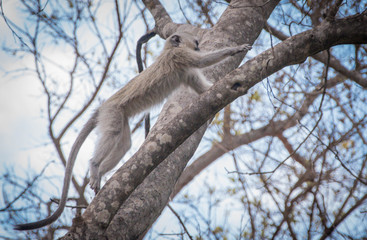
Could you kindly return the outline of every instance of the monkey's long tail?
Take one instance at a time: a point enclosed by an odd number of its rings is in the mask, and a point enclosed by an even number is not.
[[[81,146],[92,130],[96,127],[97,123],[97,118],[98,112],[96,111],[93,115],[88,121],[83,128],[80,133],[73,145],[67,163],[65,170],[65,173],[62,193],[58,208],[52,215],[40,221],[23,224],[19,224],[14,226],[14,230],[29,230],[39,228],[50,224],[60,217],[65,207],[69,188],[72,175],[72,170],[75,163],[76,157],[78,153]]]

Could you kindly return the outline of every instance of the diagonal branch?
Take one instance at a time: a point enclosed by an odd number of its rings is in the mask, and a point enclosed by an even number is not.
[[[360,73],[360,72],[347,69],[339,60],[332,56],[330,56],[330,59],[329,66],[338,72],[342,74],[358,84],[364,88],[367,88],[367,79],[364,78]],[[288,36],[274,28],[274,27],[267,24],[268,25],[264,28],[268,31],[273,35],[279,39],[283,41],[288,38]],[[312,56],[314,59],[325,64],[327,64],[327,57],[328,57],[326,52],[321,52]]]

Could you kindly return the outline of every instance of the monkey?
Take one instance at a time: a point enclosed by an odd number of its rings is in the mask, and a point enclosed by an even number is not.
[[[45,219],[35,222],[23,224],[15,225],[15,230],[29,230],[39,228],[47,225],[55,221],[62,213],[66,203],[73,168],[79,149],[92,130],[96,127],[99,132],[99,137],[97,141],[94,154],[90,162],[90,186],[97,193],[100,188],[101,177],[107,172],[116,166],[130,148],[131,144],[130,128],[128,122],[130,118],[160,103],[181,85],[189,86],[195,91],[200,94],[208,90],[214,84],[205,78],[200,69],[210,66],[217,63],[225,58],[251,49],[250,44],[245,44],[238,46],[225,48],[211,52],[201,52],[199,48],[199,42],[197,38],[188,32],[177,32],[167,38],[162,52],[157,58],[155,62],[130,81],[122,88],[105,101],[101,105],[92,115],[83,128],[73,144],[66,166],[61,199],[57,210],[50,216]]]

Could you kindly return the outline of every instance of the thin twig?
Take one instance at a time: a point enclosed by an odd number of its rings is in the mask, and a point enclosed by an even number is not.
[[[190,239],[191,240],[193,240],[192,236],[189,233],[184,223],[178,213],[172,208],[170,204],[167,204],[168,207],[177,218],[182,226],[185,232]]]

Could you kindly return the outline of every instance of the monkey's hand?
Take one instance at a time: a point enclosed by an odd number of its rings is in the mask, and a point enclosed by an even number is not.
[[[234,53],[230,55],[232,56],[238,53],[243,52],[247,50],[251,50],[252,48],[252,46],[248,44],[245,44],[241,45],[237,47],[236,48]]]

